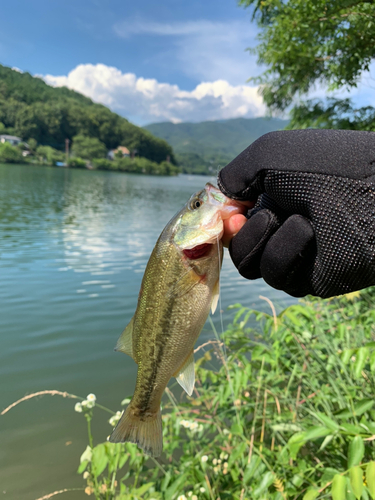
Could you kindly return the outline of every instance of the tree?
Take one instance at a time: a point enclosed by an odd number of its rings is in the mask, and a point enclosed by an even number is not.
[[[105,158],[107,151],[105,144],[98,139],[94,137],[89,137],[82,135],[76,135],[73,139],[72,152],[77,156],[87,159],[91,160],[97,158]]]
[[[62,152],[55,149],[49,146],[38,146],[36,150],[36,154],[39,159],[42,163],[47,163],[50,165],[54,165],[59,161],[64,161],[64,155]]]
[[[375,55],[375,3],[371,0],[238,0],[244,7],[254,6],[253,16],[262,30],[259,36],[260,43],[255,50],[259,62],[269,67],[256,81],[261,84],[261,92],[265,102],[271,110],[284,110],[295,102],[296,97],[304,96],[318,84],[322,84],[333,90],[356,87],[363,72],[368,70],[371,62]],[[327,116],[332,110],[336,116],[341,104],[337,102],[332,109],[332,103],[325,104],[311,101],[302,105],[300,113],[295,113],[293,125],[302,126],[297,119],[298,114],[306,124],[307,117],[318,116],[320,112]],[[356,110],[358,117],[363,113]]]
[[[21,151],[16,147],[12,146],[10,143],[6,142],[4,143],[0,143],[0,163],[20,163],[24,162]]]

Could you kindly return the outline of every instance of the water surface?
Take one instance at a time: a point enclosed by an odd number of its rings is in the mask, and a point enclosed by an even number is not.
[[[119,402],[133,391],[137,367],[129,357],[113,351],[117,338],[134,313],[141,279],[150,253],[163,227],[192,194],[214,179],[197,176],[157,177],[19,165],[0,165],[0,378],[1,382],[0,403],[1,409],[27,394],[46,389],[55,389],[85,396],[93,391],[101,404],[119,410]],[[46,396],[23,403],[0,418],[0,493],[5,498],[31,500],[64,487],[80,487],[84,482],[76,473],[80,455],[87,444],[85,419],[73,411],[74,401],[57,397]],[[221,298],[224,326],[229,323],[232,313],[226,309],[229,304],[240,302],[245,305],[267,310],[268,305],[258,297],[264,294],[283,308],[294,300],[282,293],[272,290],[262,281],[248,282],[240,276],[226,254],[221,277]],[[111,430],[106,413],[96,411],[93,428],[97,442],[104,440]],[[198,342],[213,338],[212,329],[207,323]],[[66,498],[86,498],[83,494],[69,493]],[[217,312],[213,319],[220,331],[220,318]]]

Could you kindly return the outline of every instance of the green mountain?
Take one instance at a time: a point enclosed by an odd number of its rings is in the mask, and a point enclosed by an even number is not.
[[[66,138],[71,139],[78,135],[99,139],[109,150],[121,145],[125,146],[131,151],[136,149],[138,155],[158,163],[162,162],[169,156],[173,164],[175,159],[171,146],[164,140],[155,137],[149,132],[132,124],[124,118],[112,112],[104,106],[95,103],[90,99],[65,87],[55,88],[48,86],[42,79],[32,76],[28,73],[21,73],[4,66],[0,65],[0,134],[7,134],[19,136],[24,140],[35,139],[39,144],[51,146],[57,149],[64,149]]]
[[[175,124],[168,122],[151,124],[143,127],[156,136],[164,139],[173,147],[178,161],[184,172],[191,173],[216,173],[218,167],[223,166],[236,156],[255,140],[265,133],[282,129],[287,125],[288,121],[274,118],[257,118],[251,119],[240,118],[220,121],[209,121],[198,123],[185,123]]]

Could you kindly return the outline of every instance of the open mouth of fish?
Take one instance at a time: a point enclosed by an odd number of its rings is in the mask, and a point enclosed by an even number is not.
[[[212,244],[208,243],[204,244],[198,245],[190,249],[185,249],[184,248],[183,253],[188,259],[192,260],[196,260],[204,257],[208,255],[210,251]]]

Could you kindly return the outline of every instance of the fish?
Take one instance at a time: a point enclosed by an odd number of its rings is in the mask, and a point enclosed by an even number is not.
[[[167,224],[158,239],[147,264],[141,285],[135,314],[119,338],[115,350],[130,355],[138,365],[136,384],[134,395],[110,437],[111,442],[134,442],[148,455],[156,457],[161,455],[163,446],[161,408],[161,398],[170,379],[174,377],[190,397],[193,393],[195,380],[194,365],[194,345],[210,312],[214,313],[219,299],[219,278],[223,255],[223,246],[221,240],[224,230],[224,220],[235,214],[244,212],[244,205],[227,197],[216,187],[207,182],[203,190],[193,195],[182,209]]]

